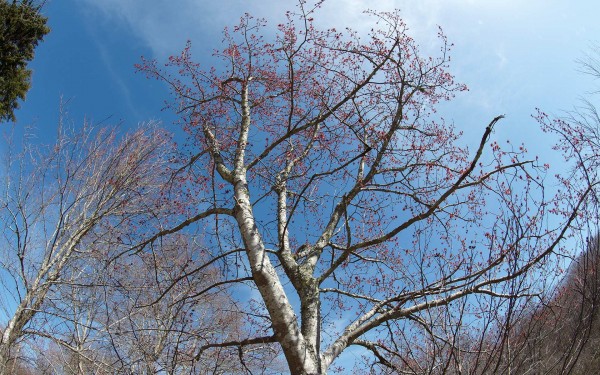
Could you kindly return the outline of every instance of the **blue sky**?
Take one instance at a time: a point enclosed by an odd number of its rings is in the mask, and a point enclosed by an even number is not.
[[[360,31],[369,27],[367,18],[360,12],[368,7],[380,10],[401,8],[413,36],[420,42],[424,53],[435,53],[439,45],[435,36],[439,24],[454,45],[451,71],[471,89],[440,108],[440,114],[466,132],[466,141],[476,142],[490,119],[499,114],[506,114],[507,118],[495,133],[500,140],[511,138],[514,144],[524,140],[531,151],[552,161],[558,160],[543,146],[552,143],[542,135],[530,116],[538,106],[548,112],[558,114],[575,106],[579,97],[594,89],[594,83],[577,71],[576,60],[582,58],[592,43],[600,41],[600,25],[597,21],[600,5],[597,1],[518,0],[386,0],[377,2],[328,0],[317,18],[319,24],[330,26],[351,26]],[[209,56],[212,50],[220,47],[222,27],[235,24],[244,11],[266,18],[274,25],[283,18],[284,10],[295,7],[295,1],[256,0],[252,1],[230,0],[213,1],[187,0],[170,1],[162,0],[48,0],[44,9],[52,30],[41,45],[31,66],[34,70],[33,87],[17,115],[19,126],[34,125],[43,140],[54,133],[61,97],[68,102],[67,109],[74,124],[81,123],[84,118],[92,122],[121,123],[126,127],[152,119],[162,120],[166,126],[172,128],[173,114],[161,110],[168,95],[166,87],[135,73],[133,65],[143,56],[164,61],[169,55],[178,53],[189,39],[196,57]]]

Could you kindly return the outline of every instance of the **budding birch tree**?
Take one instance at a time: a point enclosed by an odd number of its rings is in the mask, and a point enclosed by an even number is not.
[[[396,372],[406,365],[406,348],[416,364],[439,349],[462,351],[458,337],[473,326],[459,324],[490,313],[491,308],[537,292],[531,276],[542,270],[550,255],[562,250],[562,241],[596,183],[595,179],[569,192],[569,197],[545,192],[547,165],[528,155],[524,146],[501,143],[493,137],[495,128],[510,125],[500,115],[469,131],[479,133],[479,141],[467,148],[452,123],[436,115],[436,107],[467,88],[449,73],[451,45],[442,32],[438,32],[440,52],[427,57],[410,35],[398,12],[366,12],[374,24],[368,35],[315,27],[319,7],[300,2],[297,12],[290,12],[274,33],[267,32],[265,22],[245,15],[237,26],[224,32],[224,46],[214,53],[215,66],[206,68],[193,59],[191,44],[164,65],[144,60],[138,69],[168,84],[174,95],[172,106],[181,116],[181,124],[189,136],[189,163],[179,171],[180,178],[195,189],[197,212],[150,237],[142,246],[149,246],[179,230],[197,226],[205,228],[212,264],[219,265],[226,280],[214,284],[214,291],[229,288],[230,293],[243,295],[249,288],[255,291],[252,299],[239,298],[253,332],[241,340],[214,340],[196,349],[197,361],[213,348],[247,348],[271,343],[281,348],[291,374],[323,374],[338,368],[341,355],[351,347],[359,347],[365,355],[365,369],[382,368]]]

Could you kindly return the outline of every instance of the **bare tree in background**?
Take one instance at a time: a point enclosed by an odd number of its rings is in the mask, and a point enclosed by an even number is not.
[[[62,129],[55,144],[49,146],[25,143],[20,154],[13,150],[8,153],[2,195],[2,254],[0,258],[2,295],[0,304],[7,321],[0,343],[2,365],[0,373],[17,373],[29,369],[36,373],[86,374],[231,373],[274,367],[273,362],[279,352],[268,346],[265,351],[255,346],[241,362],[239,351],[222,348],[211,349],[201,362],[195,358],[198,348],[215,339],[239,340],[246,328],[245,317],[237,312],[236,302],[230,294],[211,289],[210,285],[221,282],[222,277],[212,263],[206,261],[207,246],[202,243],[204,231],[176,233],[144,249],[137,245],[174,220],[186,215],[196,201],[191,198],[185,182],[173,177],[174,155],[169,136],[154,124],[148,124],[129,134],[119,135],[115,129],[85,127],[80,130]]]
[[[1,244],[0,267],[2,288],[0,306],[8,319],[0,340],[0,374],[9,374],[12,370],[6,367],[12,357],[19,355],[14,351],[26,335],[52,336],[48,331],[61,316],[53,314],[53,304],[62,285],[76,284],[81,276],[88,272],[86,260],[110,242],[116,243],[122,229],[125,233],[144,218],[154,214],[154,202],[162,188],[167,167],[166,153],[168,137],[156,127],[148,126],[120,139],[114,130],[85,128],[77,131],[61,128],[57,141],[54,145],[37,150],[30,145],[26,145],[20,154],[9,154],[4,173],[0,217]],[[65,303],[78,303],[75,295],[73,300]]]

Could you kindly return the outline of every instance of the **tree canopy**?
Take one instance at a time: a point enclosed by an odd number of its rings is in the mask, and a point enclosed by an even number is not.
[[[24,100],[31,84],[31,70],[27,68],[27,63],[33,59],[35,47],[50,30],[46,24],[48,19],[40,13],[41,6],[33,0],[16,1],[0,0],[0,121],[16,121],[14,111],[19,108],[19,100]]]

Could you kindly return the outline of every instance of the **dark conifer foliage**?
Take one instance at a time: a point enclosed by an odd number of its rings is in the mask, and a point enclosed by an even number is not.
[[[0,0],[0,121],[16,121],[14,111],[19,108],[19,100],[24,100],[31,83],[31,71],[26,64],[33,59],[35,47],[50,30],[46,24],[48,19],[40,13],[43,3],[38,3],[33,0],[12,1]]]

